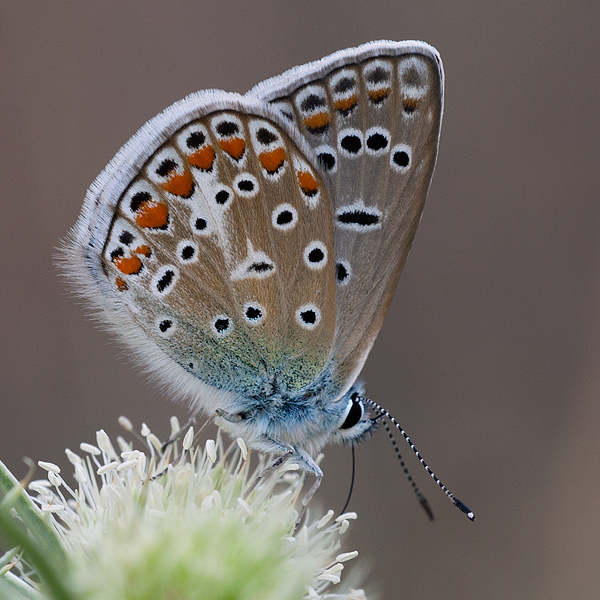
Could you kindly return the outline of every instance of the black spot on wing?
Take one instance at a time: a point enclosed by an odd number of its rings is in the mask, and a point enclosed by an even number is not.
[[[240,130],[237,124],[233,122],[227,121],[221,121],[216,127],[217,132],[220,136],[224,136],[236,134]]]
[[[322,97],[318,95],[314,94],[310,94],[300,102],[301,111],[302,110],[306,112],[319,108],[326,106],[326,100]]]
[[[262,273],[271,272],[275,268],[272,264],[262,261],[253,263],[248,267],[247,271],[249,272]]]

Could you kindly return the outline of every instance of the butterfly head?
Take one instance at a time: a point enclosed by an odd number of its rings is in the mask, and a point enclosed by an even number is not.
[[[345,403],[342,423],[332,433],[332,441],[344,445],[353,445],[364,441],[374,434],[378,428],[380,421],[370,415],[359,389],[355,386],[339,401]]]
[[[328,392],[325,387],[313,388],[292,394],[279,392],[276,385],[271,385],[270,394],[263,394],[251,400],[247,398],[233,405],[245,405],[245,410],[237,412],[218,411],[219,417],[217,424],[234,435],[243,437],[251,447],[268,451],[274,449],[269,447],[269,441],[273,440],[296,447],[303,448],[312,454],[318,453],[326,443],[335,443],[345,445],[353,445],[368,439],[377,429],[380,421],[371,415],[362,395],[362,385],[354,386],[335,402],[331,402]]]

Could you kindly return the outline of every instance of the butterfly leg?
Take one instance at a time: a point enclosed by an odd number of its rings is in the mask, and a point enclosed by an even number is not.
[[[295,524],[294,531],[297,530],[304,516],[307,506],[319,487],[323,478],[323,472],[319,466],[312,457],[305,451],[297,448],[295,452],[296,453],[299,465],[305,471],[311,473],[316,477],[315,481],[307,493],[302,500],[301,505],[301,509]]]
[[[184,425],[175,433],[171,434],[167,440],[163,443],[162,448],[163,453],[168,446],[176,441],[193,425],[194,425],[197,418],[201,411],[202,410],[198,409],[193,412]],[[215,413],[208,419],[196,434],[197,437],[218,415],[219,414]]]
[[[200,411],[196,409],[188,419],[184,425],[176,433],[172,433],[166,441],[162,445],[162,451],[164,452],[167,448],[170,445],[176,441],[186,432],[188,428],[194,424],[197,417]]]
[[[244,494],[244,499],[246,499],[264,477],[287,462],[297,451],[292,446],[276,442],[270,440],[270,443],[276,446],[275,451],[282,451],[283,455],[279,457],[260,471],[256,478]]]

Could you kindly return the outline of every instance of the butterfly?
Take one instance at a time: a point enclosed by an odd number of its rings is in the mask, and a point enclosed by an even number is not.
[[[443,107],[443,68],[437,51],[426,43],[379,41],[335,53],[262,82],[244,95],[215,90],[199,91],[172,105],[144,125],[121,149],[89,188],[80,216],[67,241],[64,261],[77,292],[89,299],[117,335],[151,372],[189,400],[194,410],[216,415],[216,422],[234,436],[242,437],[250,447],[281,455],[274,465],[289,461],[317,477],[303,504],[315,493],[323,474],[313,457],[327,442],[353,444],[371,435],[387,411],[366,397],[358,376],[381,327],[419,223],[436,161]],[[457,506],[471,517],[472,513],[442,486]]]

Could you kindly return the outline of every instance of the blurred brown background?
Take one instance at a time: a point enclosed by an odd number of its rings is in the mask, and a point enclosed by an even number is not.
[[[19,475],[25,474],[22,455],[68,465],[62,448],[93,440],[98,428],[117,434],[116,418],[122,413],[166,436],[171,413],[185,419],[185,408],[171,404],[132,367],[106,333],[98,331],[67,292],[53,264],[53,250],[75,221],[87,186],[130,135],[161,109],[197,89],[211,87],[240,92],[290,67],[372,39],[422,39],[439,48],[447,75],[446,107],[438,165],[423,221],[389,315],[363,373],[370,395],[393,412],[442,479],[479,517],[474,525],[456,511],[410,456],[408,463],[435,510],[438,521],[429,524],[406,484],[384,433],[359,448],[353,508],[361,514],[347,548],[358,549],[372,568],[369,583],[388,599],[597,599],[600,595],[600,340],[599,131],[600,3],[589,1],[436,2],[427,0],[230,1],[64,2],[3,1],[0,8],[0,245],[0,382],[0,457]],[[350,452],[334,449],[327,451],[324,482],[316,501],[340,510],[350,481]]]

